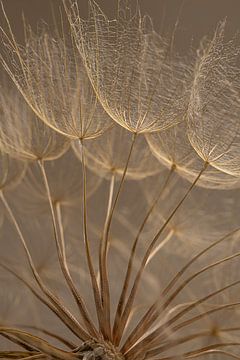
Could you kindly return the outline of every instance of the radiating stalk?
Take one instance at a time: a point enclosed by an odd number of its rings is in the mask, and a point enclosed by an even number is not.
[[[13,326],[19,327],[32,330],[36,330],[39,332],[41,332],[46,335],[52,338],[57,340],[62,344],[63,344],[68,347],[68,348],[72,350],[76,348],[77,346],[78,345],[74,344],[70,341],[66,339],[61,336],[54,333],[41,327],[36,326],[24,325],[14,325],[13,323]]]
[[[206,354],[210,354],[215,352],[218,353],[224,353],[223,351],[217,351],[218,348],[232,346],[240,346],[240,342],[229,342],[227,343],[217,343],[209,345],[205,347],[202,347],[189,352],[182,353],[178,355],[178,358],[185,359],[189,359],[201,356]],[[155,359],[156,360],[176,360],[176,356],[170,356],[166,357],[163,357]],[[226,354],[234,358],[239,359],[240,357],[236,356],[238,355],[228,353],[229,352],[225,352],[225,354]]]
[[[158,317],[160,314],[158,310],[157,302],[155,302],[147,311],[137,325],[132,331],[129,336],[122,348],[123,353],[128,350],[137,340],[141,338],[143,334],[147,331],[152,324]],[[240,227],[231,231],[201,251],[196,255],[185,265],[181,269],[173,278],[169,283],[166,288],[162,291],[161,298],[164,298],[176,283],[193,263],[194,263],[205,254],[209,251],[228,239],[231,235],[232,236],[240,231]]]
[[[106,244],[103,249],[104,250],[102,258],[102,267],[100,268],[101,290],[101,294],[104,313],[105,319],[108,327],[107,332],[108,339],[111,339],[112,335],[111,333],[110,304],[110,295],[108,275],[107,266],[107,251],[111,226],[112,221],[115,209],[117,205],[119,198],[126,176],[127,171],[131,157],[134,145],[137,138],[137,133],[133,133],[132,140],[128,155],[126,162],[120,182],[117,192],[110,211],[108,217],[105,227],[103,243]]]
[[[99,271],[100,283],[101,293],[102,294],[104,286],[104,282],[107,277],[108,279],[108,277],[107,273],[104,274],[105,269],[106,271],[107,265],[104,265],[104,262],[107,263],[107,254],[109,245],[110,244],[106,242],[106,233],[112,206],[114,190],[115,180],[115,175],[113,172],[110,180],[109,193],[107,209],[106,216],[104,224],[103,232],[102,236],[100,240],[99,253]],[[104,304],[104,302],[103,295],[101,295],[102,299],[102,304]],[[109,328],[109,333],[111,332]],[[110,324],[110,319],[109,322]]]
[[[205,302],[211,298],[237,285],[240,285],[240,279],[219,289],[205,296],[194,302],[185,308],[165,323],[160,326],[155,330],[138,343],[127,353],[130,358],[135,352],[142,351],[146,347],[148,348],[153,342],[159,340],[156,338],[161,335],[166,328],[170,330],[172,334],[181,328],[190,324],[198,319],[200,315],[205,316],[205,314],[210,313],[216,311],[216,309],[211,310],[208,312],[199,315],[182,323],[177,325],[173,328],[169,327],[180,318],[189,312],[194,309],[199,305]]]
[[[177,211],[191,192],[194,187],[203,173],[206,169],[209,163],[205,163],[202,169],[199,173],[194,181],[180,201],[171,213],[170,215],[163,225],[156,234],[148,247],[146,251],[135,279],[129,296],[125,307],[120,320],[118,329],[116,335],[115,345],[118,345],[120,341],[125,328],[125,326],[129,316],[138,288],[141,278],[143,272],[149,257],[155,245],[163,231],[167,226],[170,221],[174,216]]]
[[[66,255],[66,248],[64,231],[62,218],[61,203],[59,202],[58,201],[55,205],[57,217],[57,221],[60,235],[61,245],[61,249],[63,261],[68,272],[69,272]]]
[[[116,340],[116,335],[121,317],[126,296],[129,284],[132,271],[133,263],[136,252],[137,245],[141,234],[149,218],[158,202],[167,186],[173,173],[175,169],[175,165],[174,167],[173,165],[165,181],[163,186],[160,190],[159,194],[157,196],[154,200],[144,218],[133,244],[129,258],[127,270],[124,281],[121,294],[119,300],[115,317],[113,329],[113,335],[114,343]]]
[[[85,324],[88,330],[93,337],[98,337],[98,333],[94,325],[89,316],[85,303],[75,285],[69,271],[66,260],[63,255],[62,250],[63,238],[61,242],[59,239],[57,227],[57,220],[55,216],[50,189],[47,176],[45,169],[44,162],[42,161],[38,161],[39,167],[40,167],[44,183],[46,190],[48,200],[51,213],[52,223],[53,225],[54,237],[56,245],[58,257],[62,272],[69,288],[77,304],[82,317]],[[61,227],[61,222],[60,225]]]
[[[77,329],[78,336],[83,340],[89,339],[88,333],[81,327],[79,323],[71,313],[64,307],[59,300],[47,287],[43,282],[35,266],[27,245],[21,230],[17,221],[4,195],[2,191],[0,193],[0,197],[5,207],[10,218],[14,225],[24,250],[26,254],[27,259],[35,280],[44,294],[46,295],[67,321],[72,323],[73,327]]]
[[[75,355],[63,350],[61,350],[52,345],[51,345],[45,340],[24,331],[19,330],[14,328],[4,327],[0,327],[0,334],[11,334],[15,336],[17,338],[28,343],[28,344],[32,346],[36,349],[40,351],[44,354],[60,360],[72,360],[77,359]]]
[[[59,318],[73,334],[82,340],[86,340],[90,338],[87,335],[85,338],[81,338],[79,334],[79,329],[78,324],[75,319],[70,316],[66,316],[64,312],[62,312],[49,301],[45,298],[40,295],[28,281],[27,279],[26,279],[22,276],[5,265],[0,263],[0,267],[1,267],[6,271],[10,273],[26,286],[31,292],[35,297],[37,299],[43,304]]]
[[[104,321],[103,312],[100,294],[96,276],[94,269],[90,247],[88,235],[87,211],[87,176],[86,171],[85,156],[83,140],[79,140],[79,145],[81,154],[82,172],[82,184],[83,198],[82,205],[83,227],[83,235],[86,255],[89,273],[92,285],[98,320],[100,330],[105,338],[107,335],[106,324]]]

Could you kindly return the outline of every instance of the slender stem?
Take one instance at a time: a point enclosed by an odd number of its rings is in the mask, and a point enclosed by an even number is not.
[[[132,247],[128,262],[128,265],[123,285],[121,294],[119,300],[115,317],[113,329],[113,334],[114,344],[117,340],[116,337],[123,309],[123,306],[126,298],[126,294],[128,289],[129,284],[132,271],[133,264],[135,255],[136,254],[136,250],[140,236],[149,218],[158,202],[167,186],[173,173],[175,169],[175,165],[174,167],[173,165],[165,181],[163,186],[160,190],[157,196],[154,200],[145,216],[137,234],[133,244]]]
[[[66,249],[65,238],[63,225],[62,216],[61,203],[59,202],[58,201],[55,205],[57,217],[57,221],[60,235],[61,245],[61,249],[63,261],[68,271],[69,272],[66,255]]]
[[[151,350],[147,351],[146,356],[147,358],[150,357],[156,356],[162,352],[167,351],[178,345],[185,343],[200,337],[207,336],[211,336],[211,328],[210,330],[208,329],[209,330],[204,330],[201,332],[189,335],[179,338],[175,340],[171,340],[166,342],[167,343]],[[218,331],[222,333],[232,331],[232,328],[219,328]],[[236,330],[240,330],[239,326]]]
[[[100,251],[101,257],[100,264],[101,264],[103,260],[102,258],[105,252],[108,252],[105,250],[108,246],[108,244],[103,240],[106,240],[106,235],[107,227],[112,206],[114,190],[115,180],[115,173],[112,173],[111,179],[110,181],[108,203],[106,216],[104,224],[103,236],[102,236],[100,244]],[[101,267],[103,265],[100,265],[100,269]]]
[[[147,311],[137,325],[132,331],[124,345],[123,344],[122,351],[124,352],[132,346],[149,328],[159,315],[157,303],[156,301]],[[201,251],[196,255],[185,265],[181,269],[173,278],[162,292],[161,297],[167,296],[167,294],[181,277],[186,271],[189,267],[205,254],[213,248],[220,244],[227,239],[240,231],[240,228],[238,228],[233,230],[216,241]]]
[[[27,351],[0,351],[0,359],[27,359],[32,358],[32,356],[41,355],[35,350],[31,352]],[[42,357],[44,355],[42,354],[41,354]]]
[[[239,252],[224,258],[214,263],[209,264],[208,266],[204,267],[189,277],[179,285],[179,286],[169,298],[165,301],[163,305],[163,309],[164,309],[169,306],[169,305],[184,288],[193,280],[200,275],[209,270],[213,268],[226,262],[236,258],[240,256],[240,252]]]
[[[229,303],[221,305],[218,306],[213,309],[210,310],[195,316],[179,324],[172,328],[172,331],[175,332],[182,328],[191,324],[196,321],[200,320],[200,319],[216,312],[221,311],[225,309],[231,309],[235,307],[240,307],[240,302],[236,302],[234,303]]]
[[[65,319],[67,323],[71,322],[72,325],[75,329],[77,333],[79,338],[84,341],[89,338],[89,334],[82,328],[80,324],[70,312],[66,309],[64,305],[62,305],[58,298],[51,292],[43,282],[40,277],[38,271],[37,271],[30,253],[25,240],[18,223],[5,197],[2,191],[0,193],[0,197],[8,213],[10,218],[14,225],[27,257],[28,262],[34,277],[34,278],[42,291],[50,300],[54,304],[61,314]]]
[[[217,352],[217,348],[232,346],[240,346],[240,342],[229,342],[225,343],[217,343],[209,345],[205,347],[199,348],[192,351],[180,354],[176,357],[177,356],[172,356],[161,358],[155,359],[158,360],[175,360],[179,358],[183,358],[188,359],[203,355],[212,353]],[[240,358],[238,357],[234,357],[238,359]]]
[[[185,343],[196,339],[199,338],[207,336],[211,336],[211,330],[207,329],[209,330],[204,330],[198,333],[196,333],[172,340],[168,341],[164,344],[160,346],[150,350],[146,352],[146,357],[154,357],[165,351],[172,350],[172,348]]]
[[[149,257],[146,263],[147,266],[148,264],[159,251],[169,242],[167,241],[170,241],[174,233],[174,230],[170,230],[166,237],[160,242],[152,252]]]
[[[141,351],[145,348],[147,348],[155,342],[159,342],[158,338],[163,332],[166,328],[173,333],[181,328],[190,324],[195,321],[195,318],[198,319],[199,315],[193,318],[182,323],[177,325],[173,328],[170,327],[171,325],[184,315],[194,309],[199,305],[213,297],[235,286],[240,284],[240,280],[238,280],[209,294],[192,303],[177,314],[172,318],[165,323],[161,325],[155,330],[138,343],[128,352],[128,357],[132,355],[136,352]],[[212,309],[209,313],[214,312]],[[199,314],[203,316],[203,314]]]
[[[103,335],[103,336],[107,337],[107,332],[106,325],[104,321],[102,305],[101,298],[93,264],[90,248],[89,240],[88,235],[87,212],[87,179],[85,159],[85,154],[84,149],[83,140],[79,140],[79,144],[82,157],[81,159],[82,167],[82,174],[83,198],[82,205],[83,211],[82,209],[83,223],[83,235],[86,254],[89,273],[92,285],[97,315],[98,319],[99,327]]]
[[[167,226],[170,221],[174,216],[177,211],[191,192],[194,187],[203,173],[206,169],[209,163],[205,163],[202,169],[199,173],[194,181],[180,201],[171,213],[170,215],[163,225],[156,234],[146,251],[135,279],[129,296],[126,305],[122,314],[120,322],[116,336],[116,340],[115,344],[118,345],[120,341],[125,328],[125,326],[132,308],[133,303],[136,295],[141,278],[142,274],[144,270],[149,257],[150,256],[155,245],[163,231]]]
[[[103,272],[104,270],[104,261],[106,261],[105,257],[105,253],[107,258],[107,251],[108,245],[106,241],[106,236],[107,226],[109,219],[110,214],[112,205],[114,191],[115,179],[115,175],[113,172],[112,174],[109,186],[109,192],[108,203],[105,221],[104,224],[103,234],[100,240],[99,255],[99,267],[100,283],[101,289],[105,286],[103,285],[104,279]],[[103,303],[103,299],[102,297],[102,301]]]
[[[24,342],[21,341],[15,338],[15,337],[8,334],[1,334],[1,336],[5,338],[11,342],[23,348],[28,351],[35,351],[35,349]]]
[[[65,316],[65,314],[63,313],[50,302],[40,295],[28,281],[28,280],[24,278],[14,271],[5,265],[0,263],[0,267],[12,274],[15,277],[26,286],[37,299],[56,315],[66,326],[71,332],[79,338],[79,333],[78,324],[77,324],[69,317]],[[86,340],[90,337],[86,337],[86,338],[82,340]]]
[[[46,340],[43,339],[21,330],[13,328],[5,327],[0,327],[0,334],[8,334],[13,335],[17,338],[28,343],[28,344],[33,346],[36,349],[42,352],[43,354],[51,356],[54,358],[65,360],[72,360],[77,359],[75,355],[63,350],[58,349],[54,346],[49,344]]]
[[[36,330],[43,333],[44,334],[57,340],[61,343],[68,347],[68,348],[72,350],[76,348],[77,346],[78,345],[74,344],[68,340],[67,340],[61,336],[54,333],[41,327],[36,326],[24,325],[18,325],[16,324],[12,326],[26,328],[24,329]]]
[[[152,317],[152,313],[148,315],[148,318],[150,322],[151,323],[157,319],[161,314],[169,305],[175,298],[186,286],[188,284],[197,277],[203,273],[215,267],[240,256],[240,252],[239,252],[224,258],[201,269],[192,275],[187,278],[176,290],[163,304],[161,307],[162,311],[154,314],[156,315]],[[151,309],[157,309],[157,302],[150,308]],[[188,306],[190,307],[183,310],[188,312],[192,305]],[[193,303],[193,307],[195,307],[195,303]],[[236,283],[233,284],[236,285]],[[146,331],[146,326],[145,329]]]
[[[112,337],[111,331],[110,306],[110,295],[108,275],[107,266],[107,251],[111,226],[113,217],[121,192],[126,176],[134,145],[137,138],[137,133],[133,133],[132,140],[128,155],[126,162],[120,182],[115,198],[110,211],[109,212],[108,218],[104,228],[105,229],[103,243],[106,244],[103,248],[103,252],[101,265],[100,269],[101,289],[102,302],[103,306],[104,314],[106,322],[108,325],[108,338],[111,339]]]
[[[47,357],[43,354],[35,354],[37,355],[33,355],[26,357],[22,358],[25,360],[38,360],[40,359],[45,360],[46,358]]]
[[[98,333],[92,321],[91,320],[84,302],[74,283],[69,271],[66,260],[63,256],[62,249],[62,244],[59,238],[57,228],[57,220],[55,216],[50,189],[47,176],[45,169],[44,162],[42,161],[38,161],[39,166],[42,174],[44,183],[46,190],[51,213],[53,228],[58,257],[61,268],[63,274],[67,284],[77,304],[82,317],[85,324],[88,330],[93,337],[98,337]],[[60,225],[61,227],[61,222]]]

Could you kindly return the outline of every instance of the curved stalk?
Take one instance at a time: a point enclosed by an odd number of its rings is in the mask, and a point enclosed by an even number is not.
[[[87,179],[85,159],[83,140],[79,140],[79,144],[82,157],[81,160],[82,165],[83,191],[82,211],[83,221],[83,235],[86,254],[89,273],[92,285],[98,320],[100,330],[104,336],[108,336],[107,335],[106,325],[104,321],[103,312],[100,293],[94,268],[91,254],[89,240],[88,235],[87,212]]]
[[[117,333],[116,338],[115,345],[118,345],[121,339],[130,313],[132,308],[141,278],[142,274],[144,270],[149,257],[150,256],[155,245],[163,231],[167,226],[170,221],[174,216],[177,211],[191,192],[194,187],[203,173],[206,169],[209,163],[205,163],[202,169],[194,181],[180,201],[171,213],[170,215],[163,225],[159,230],[151,242],[146,251],[144,256],[140,267],[136,276],[129,296],[126,305],[122,314]]]
[[[158,310],[157,302],[155,302],[147,311],[128,337],[128,338],[122,348],[123,353],[132,346],[146,331],[150,327],[160,314]],[[189,267],[205,254],[213,248],[220,244],[231,236],[235,234],[240,231],[240,228],[238,228],[233,230],[216,241],[201,251],[196,255],[185,265],[181,269],[173,278],[162,292],[161,296],[162,298],[167,295],[167,294],[186,271]]]
[[[126,162],[120,182],[114,201],[109,212],[107,221],[104,227],[104,239],[102,240],[105,245],[103,248],[102,260],[101,262],[102,266],[100,268],[101,290],[101,294],[104,314],[106,322],[108,326],[107,333],[108,339],[112,338],[111,330],[110,307],[110,295],[108,275],[107,266],[107,251],[111,226],[112,221],[115,209],[117,205],[119,198],[126,176],[133,149],[137,137],[137,133],[134,133],[133,135],[131,144]]]
[[[50,300],[68,322],[70,321],[77,330],[78,335],[81,340],[85,340],[89,338],[89,334],[82,328],[80,324],[70,312],[66,309],[64,305],[61,304],[59,300],[48,288],[43,282],[35,266],[31,255],[28,248],[22,232],[16,219],[4,195],[2,191],[0,193],[0,197],[10,217],[10,218],[14,225],[24,250],[26,254],[27,259],[35,280],[42,291]]]
[[[75,321],[68,317],[57,308],[49,301],[42,297],[27,280],[11,269],[9,268],[5,265],[0,263],[0,267],[12,274],[15,277],[27,287],[36,298],[37,299],[56,315],[66,326],[73,334],[79,338],[79,331],[78,324],[75,323]],[[85,340],[89,339],[89,337],[87,337],[83,340]]]
[[[157,196],[154,200],[151,206],[145,216],[137,234],[133,244],[132,247],[128,262],[128,265],[123,285],[121,294],[119,300],[115,317],[113,329],[113,336],[114,342],[116,341],[116,337],[117,331],[121,317],[126,296],[129,285],[131,275],[132,271],[133,263],[135,255],[138,242],[141,234],[149,218],[158,202],[167,186],[171,177],[171,176],[175,169],[175,165],[174,167],[173,165],[165,181],[163,186],[160,190],[158,195]]]
[[[80,312],[82,316],[84,322],[90,334],[95,337],[98,337],[98,333],[93,323],[90,318],[85,304],[73,281],[71,276],[69,270],[66,260],[63,255],[62,251],[62,247],[64,243],[62,238],[62,242],[60,242],[57,229],[57,220],[55,216],[50,189],[47,176],[45,169],[44,162],[42,161],[38,161],[39,166],[41,170],[42,175],[46,191],[50,209],[53,227],[54,237],[56,245],[58,257],[61,268],[63,274],[67,284],[77,304]],[[61,223],[59,223],[59,224],[61,228]]]

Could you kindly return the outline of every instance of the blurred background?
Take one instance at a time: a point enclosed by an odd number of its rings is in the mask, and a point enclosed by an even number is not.
[[[240,29],[240,0],[138,0],[143,13],[148,14],[153,20],[156,30],[163,34],[171,33],[177,23],[176,40],[177,46],[183,48],[188,45],[198,43],[199,39],[213,31],[220,20],[227,19],[227,32],[230,36]],[[52,13],[57,14],[62,2],[61,0],[3,0],[3,5],[11,23],[14,31],[20,42],[23,35],[22,16],[23,12],[27,21],[35,28],[41,19],[48,24],[52,24]],[[113,17],[116,12],[117,0],[96,0],[100,6],[109,16]],[[82,16],[85,17],[87,13],[87,0],[78,0]],[[4,26],[4,21],[1,10],[0,21],[2,26]],[[136,0],[128,0],[134,6]]]

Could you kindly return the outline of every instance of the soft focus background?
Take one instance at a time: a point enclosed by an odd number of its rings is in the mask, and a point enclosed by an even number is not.
[[[178,46],[183,48],[191,42],[196,43],[200,38],[213,31],[219,21],[225,18],[227,19],[227,29],[229,34],[232,34],[239,30],[240,24],[240,0],[138,0],[143,13],[147,13],[153,19],[156,30],[162,33],[170,33],[177,21],[178,25],[177,36],[177,42]],[[42,19],[48,23],[52,23],[52,13],[56,11],[61,5],[61,0],[3,0],[3,4],[11,22],[14,33],[17,33],[20,39],[23,34],[22,22],[22,18],[21,14],[23,13],[28,21],[34,26]],[[110,16],[114,16],[117,4],[117,0],[97,0],[97,2],[104,11]],[[78,0],[83,17],[87,14],[87,0]],[[3,25],[3,18],[1,13],[0,21]],[[133,5],[137,1],[129,0]]]
[[[175,28],[175,41],[177,48],[183,52],[191,45],[196,45],[203,36],[212,34],[220,20],[227,19],[227,33],[229,37],[240,30],[240,0],[139,0],[142,12],[148,14],[153,20],[155,29],[163,34],[171,34]],[[211,192],[211,198],[206,191],[204,198],[199,188],[192,199],[192,204],[188,202],[186,207],[174,219],[173,226],[175,231],[177,244],[172,247],[174,256],[174,262],[171,257],[172,253],[162,253],[152,263],[152,272],[156,277],[151,277],[146,271],[146,281],[142,283],[139,296],[143,298],[147,306],[159,291],[158,286],[162,279],[166,282],[177,272],[182,263],[182,244],[184,244],[184,256],[192,255],[192,247],[180,240],[187,238],[191,242],[193,233],[197,244],[198,239],[196,235],[197,230],[202,237],[202,228],[207,234],[207,240],[212,240],[220,234],[223,227],[226,234],[227,213],[231,217],[228,222],[233,226],[235,220],[239,225],[239,205],[235,208],[237,216],[233,217],[234,211],[230,212],[229,208],[233,202],[229,196],[229,207],[220,203],[221,199],[217,190]],[[53,239],[49,240],[42,231],[44,223],[44,229],[51,237],[51,220],[48,213],[42,215],[43,219],[37,214],[32,214],[32,209],[28,210],[26,202],[19,196],[18,204],[23,205],[27,217],[23,217],[23,228],[27,234],[34,234],[33,238],[39,246],[35,248],[30,244],[33,255],[37,260],[37,266],[50,285],[66,299],[65,303],[71,306],[68,301],[68,293],[62,285],[63,279],[56,276],[59,272],[56,258],[48,254],[56,254]],[[122,213],[117,213],[116,240],[113,244],[113,256],[111,273],[112,279],[119,278],[119,274],[125,276],[122,270],[126,265],[127,256],[130,252],[131,241],[123,245],[123,240],[128,239],[129,232],[133,240],[136,232],[134,226],[146,211],[138,205],[139,192],[143,193],[142,188],[136,190],[135,185],[129,186],[123,196],[122,204],[127,199],[132,207],[122,206]],[[41,20],[46,22],[50,27],[54,26],[53,13],[58,18],[59,10],[62,4],[62,0],[2,0],[3,4],[14,34],[20,43],[23,39],[23,30],[22,13],[28,22],[35,30]],[[65,328],[62,330],[61,326],[56,319],[49,318],[49,312],[44,312],[45,308],[41,311],[39,304],[32,301],[30,297],[21,294],[22,289],[13,286],[6,275],[5,282],[11,287],[9,292],[5,286],[7,296],[13,297],[4,301],[0,300],[0,322],[3,314],[7,320],[15,324],[18,321],[24,323],[27,317],[26,312],[31,314],[29,321],[35,324],[49,324],[54,331],[64,334]],[[73,245],[70,249],[70,261],[78,266],[73,268],[75,278],[79,279],[79,255],[85,257],[79,244],[79,227],[70,226],[74,224],[79,224],[80,212],[74,208],[69,210],[67,221],[69,238]],[[224,281],[229,281],[228,272],[233,281],[235,276],[239,278],[239,273],[233,263],[233,268],[227,267],[226,279],[221,278],[218,271],[201,283],[206,287],[199,287],[199,283],[192,287],[188,288],[186,293],[188,301],[194,298],[201,296],[212,286],[223,286]],[[11,263],[8,259],[8,254],[13,257],[12,263],[19,269],[23,269],[22,264],[25,258],[21,247],[17,245],[14,229],[7,224],[6,233],[1,236],[4,240],[12,232],[11,241],[6,241],[5,261]],[[90,224],[96,224],[96,228],[89,226],[92,232],[91,237],[95,240],[99,234],[96,217],[101,222],[100,212],[103,218],[105,213],[94,204],[101,204],[102,192],[99,193],[90,206],[96,210],[92,217]],[[116,12],[117,0],[95,0],[109,16],[115,17]],[[208,211],[207,218],[195,211],[196,203],[199,207],[202,215],[201,205],[206,198],[212,206],[205,207]],[[147,238],[152,239],[152,234],[159,225],[159,217],[146,230]],[[77,0],[83,17],[87,15],[87,0]],[[89,297],[88,291],[92,289],[87,276],[83,287]],[[2,13],[0,10],[0,25],[4,28],[6,24]],[[146,190],[153,188],[150,178],[149,184],[143,183]],[[28,196],[30,201],[29,205],[41,210],[41,205],[30,204],[32,199]],[[191,222],[194,212],[199,221]],[[181,192],[176,193],[169,188],[171,193],[177,196],[182,196]],[[134,218],[128,224],[129,214],[134,214]],[[103,194],[107,195],[106,185],[103,184]],[[221,255],[228,256],[227,252],[221,248]],[[208,264],[213,260],[207,258],[203,260]],[[216,209],[223,212],[218,211],[218,220],[216,225]],[[174,196],[174,202],[169,202],[171,206],[178,200]],[[159,270],[159,264],[168,271]],[[134,6],[136,0],[128,0]],[[213,222],[216,226],[212,233]],[[17,309],[13,311],[9,304]],[[114,286],[117,281],[110,281]],[[228,245],[229,252],[233,249]],[[236,296],[239,298],[239,288]],[[132,235],[129,228],[134,230]],[[185,191],[184,185],[180,188]],[[140,255],[143,250],[140,246]],[[152,198],[146,200],[153,202]],[[19,298],[14,295],[19,293]],[[183,296],[183,302],[187,300]],[[154,287],[155,293],[151,292]],[[147,282],[149,289],[145,286]],[[14,287],[15,292],[11,292]],[[27,220],[31,217],[31,221]]]

